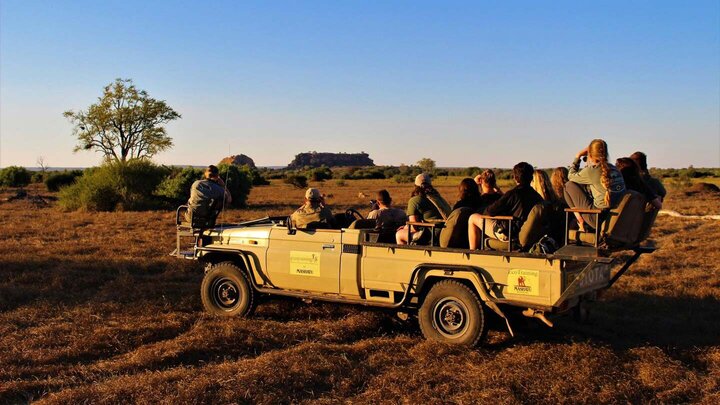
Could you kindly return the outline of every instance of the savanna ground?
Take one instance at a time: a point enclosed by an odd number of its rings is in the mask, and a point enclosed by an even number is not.
[[[26,199],[0,204],[0,403],[40,402],[45,403],[245,403],[346,402],[369,403],[533,403],[720,402],[720,222],[660,217],[650,239],[661,249],[643,258],[594,306],[590,322],[578,325],[571,317],[558,318],[552,330],[533,320],[516,320],[514,339],[499,325],[490,332],[486,346],[472,350],[425,341],[415,326],[398,321],[393,314],[357,307],[272,298],[263,301],[251,319],[220,319],[203,314],[199,297],[202,270],[196,263],[168,257],[174,243],[174,212],[63,213],[53,206],[38,208]],[[224,222],[289,213],[298,206],[304,192],[279,183],[253,189],[249,209],[230,211],[223,217]],[[347,181],[344,187],[331,180],[321,186],[335,209],[355,208],[367,213],[367,201],[378,188],[387,187],[400,205],[406,202],[411,186],[384,181]],[[671,191],[665,207],[686,214],[720,214],[720,196],[707,193],[688,196],[678,190]],[[454,202],[454,178],[440,185],[441,192]]]

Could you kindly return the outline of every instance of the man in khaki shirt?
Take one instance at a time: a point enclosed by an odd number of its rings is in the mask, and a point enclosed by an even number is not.
[[[305,194],[305,203],[291,215],[291,219],[296,228],[301,229],[326,229],[333,228],[335,224],[334,218],[331,209],[325,206],[323,198],[319,190],[314,188],[309,188]]]

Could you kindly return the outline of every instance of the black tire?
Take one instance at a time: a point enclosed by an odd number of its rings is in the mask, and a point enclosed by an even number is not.
[[[201,287],[201,300],[206,311],[212,314],[220,316],[236,316],[245,317],[249,316],[254,312],[256,304],[256,294],[249,282],[247,274],[240,268],[231,262],[224,262],[213,265],[210,269],[204,276]]]
[[[455,280],[442,280],[433,285],[425,297],[419,310],[418,317],[421,331],[427,339],[472,347],[477,346],[484,338],[487,332],[485,312],[485,308],[478,296],[471,288]]]

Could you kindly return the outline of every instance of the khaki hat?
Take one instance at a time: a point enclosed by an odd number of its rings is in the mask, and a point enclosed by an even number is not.
[[[429,174],[425,173],[420,173],[422,174],[417,175],[415,179],[414,183],[416,186],[420,186],[425,183],[427,184],[431,184],[431,177]]]
[[[306,190],[305,197],[307,200],[314,201],[321,200],[322,197],[319,189],[314,188],[310,188]]]

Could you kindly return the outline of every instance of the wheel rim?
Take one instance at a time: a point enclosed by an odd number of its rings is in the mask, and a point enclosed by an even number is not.
[[[446,297],[436,303],[433,310],[433,325],[440,334],[447,338],[456,338],[464,334],[468,327],[468,310],[464,303],[455,297]]]
[[[238,305],[240,301],[240,290],[236,282],[228,278],[221,278],[214,281],[211,288],[211,296],[215,305],[225,311],[230,311]]]

